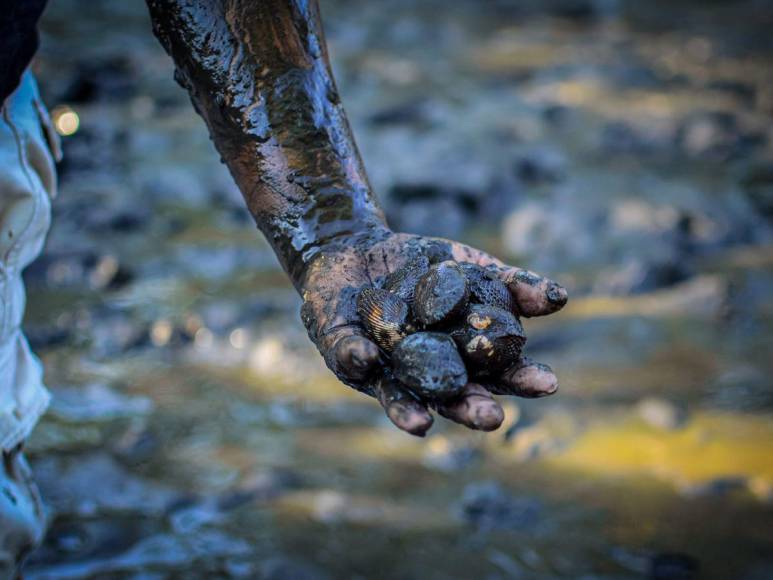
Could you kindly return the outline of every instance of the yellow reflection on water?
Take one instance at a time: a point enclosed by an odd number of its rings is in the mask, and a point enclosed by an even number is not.
[[[703,275],[673,287],[636,296],[590,296],[571,300],[561,317],[580,318],[604,318],[626,316],[665,317],[674,316],[712,314],[719,309],[725,296],[725,283],[719,276]]]
[[[569,466],[608,475],[649,474],[670,481],[678,486],[698,485],[725,478],[737,478],[745,480],[753,493],[767,497],[773,489],[773,420],[762,417],[713,412],[703,412],[695,415],[683,429],[671,431],[657,429],[634,419],[592,427],[579,437],[576,443],[549,461],[561,466]]]

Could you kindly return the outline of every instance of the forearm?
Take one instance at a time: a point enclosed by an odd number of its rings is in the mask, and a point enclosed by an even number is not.
[[[156,36],[175,61],[177,81],[188,90],[194,106],[206,122],[215,145],[239,187],[259,228],[266,235],[296,287],[300,290],[307,264],[326,246],[346,238],[378,236],[386,227],[382,210],[372,192],[345,115],[330,68],[316,1],[264,0],[147,0]]]

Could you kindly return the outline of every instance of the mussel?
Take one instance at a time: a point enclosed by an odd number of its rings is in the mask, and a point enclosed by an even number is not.
[[[396,344],[413,330],[408,320],[409,310],[408,305],[395,294],[383,289],[371,288],[365,288],[360,292],[357,302],[357,310],[362,322],[369,334],[380,347],[389,353]]]
[[[427,272],[417,283],[413,307],[413,312],[417,320],[426,327],[449,323],[462,313],[468,304],[469,296],[469,291],[466,277],[457,263],[452,261],[445,261],[438,264],[432,265]]]
[[[395,376],[409,389],[420,397],[436,400],[447,399],[459,394],[467,382],[467,372],[463,361],[453,340],[446,334],[434,332],[418,332],[407,337],[397,344],[392,354],[393,365]]]
[[[512,365],[519,357],[526,338],[521,323],[512,313],[494,306],[475,304],[470,306],[464,321],[451,331],[451,336],[458,346],[463,358],[473,371],[474,376],[490,376]]]
[[[491,305],[510,312],[514,309],[514,301],[511,293],[506,284],[501,280],[492,272],[476,264],[468,263],[461,263],[460,267],[464,273],[467,279],[470,292],[470,301],[473,303]]]
[[[419,257],[410,261],[403,267],[390,274],[385,278],[383,288],[397,295],[408,304],[409,308],[413,307],[416,286],[421,277],[425,275],[429,269],[429,261],[427,257],[423,256]]]

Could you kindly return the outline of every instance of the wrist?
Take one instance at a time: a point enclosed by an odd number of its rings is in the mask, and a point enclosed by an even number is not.
[[[290,259],[283,259],[283,265],[288,273],[295,287],[302,296],[307,287],[311,271],[318,270],[326,263],[335,262],[345,263],[353,256],[361,256],[367,253],[373,246],[386,240],[395,235],[380,215],[358,223],[356,228],[342,228],[335,231],[328,230],[327,235],[316,237],[296,250],[280,253]]]

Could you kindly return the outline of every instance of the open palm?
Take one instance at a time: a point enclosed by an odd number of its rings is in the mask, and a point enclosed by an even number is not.
[[[434,422],[426,404],[417,399],[383,371],[385,363],[376,344],[369,338],[357,315],[356,298],[362,288],[377,285],[386,276],[421,255],[427,256],[432,263],[450,259],[460,262],[467,262],[490,268],[506,283],[514,299],[514,314],[527,317],[551,314],[564,306],[567,301],[566,290],[556,283],[526,270],[508,266],[486,253],[458,242],[399,233],[386,232],[382,234],[330,245],[310,263],[302,288],[304,301],[302,317],[310,336],[322,354],[329,368],[345,383],[378,399],[395,426],[416,435],[424,435]],[[523,357],[512,361],[506,370],[486,384],[468,383],[461,396],[450,402],[432,405],[441,415],[474,429],[491,430],[498,428],[504,417],[502,407],[492,398],[492,393],[528,397],[538,397],[552,394],[558,389],[557,379],[550,368]]]

